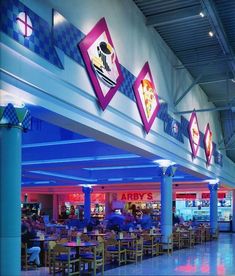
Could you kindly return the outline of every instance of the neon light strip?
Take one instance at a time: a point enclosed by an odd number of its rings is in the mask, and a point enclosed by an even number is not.
[[[29,172],[37,174],[52,176],[63,178],[75,180],[77,180],[89,182],[97,182],[97,179],[77,177],[65,175],[63,174],[50,173],[42,171],[38,171],[38,170],[36,171],[29,171]]]
[[[92,157],[86,157],[72,158],[56,159],[44,160],[30,161],[26,161],[22,162],[22,165],[33,165],[43,164],[62,163],[66,163],[79,162],[90,161],[107,160],[126,159],[132,159],[139,158],[141,157],[133,154],[123,154],[121,155],[108,155]]]
[[[84,143],[95,142],[96,140],[90,138],[86,138],[86,139],[67,140],[61,141],[46,142],[38,143],[26,144],[22,145],[22,148],[31,148],[38,147],[51,146],[58,145],[75,144]]]
[[[82,168],[85,170],[97,171],[102,170],[112,170],[127,169],[143,168],[150,168],[155,167],[156,169],[156,165],[148,164],[150,165],[136,165],[130,166],[132,165],[124,166],[117,166],[103,167],[87,168]]]

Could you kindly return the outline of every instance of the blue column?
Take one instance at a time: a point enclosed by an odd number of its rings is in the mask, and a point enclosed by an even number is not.
[[[233,202],[232,200],[233,204],[233,208],[232,213],[233,211],[232,216],[232,232],[235,232],[235,188],[233,191],[233,200],[232,198]]]
[[[89,222],[91,217],[91,198],[92,188],[90,187],[83,187],[82,190],[84,194],[84,218],[86,222]]]
[[[168,241],[168,237],[172,234],[172,218],[173,214],[172,207],[173,209],[172,202],[172,178],[174,174],[176,168],[171,166],[167,168],[160,168],[162,169],[161,186],[161,224],[162,242],[166,243]]]
[[[21,203],[20,199],[21,195],[21,147],[22,131],[24,128],[24,123],[21,122],[25,117],[27,110],[24,115],[21,109],[20,113],[10,104],[4,107],[0,107],[0,193],[1,197],[0,202],[0,274],[5,276],[20,275],[21,265]]]
[[[217,184],[209,184],[208,187],[210,191],[210,222],[211,234],[215,234],[218,227],[218,196],[217,191],[219,187],[219,186],[218,182]]]

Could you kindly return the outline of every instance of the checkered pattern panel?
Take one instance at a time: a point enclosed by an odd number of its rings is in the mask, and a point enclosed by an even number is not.
[[[32,129],[31,128],[31,115],[29,111],[27,111],[27,112],[22,123],[22,126],[25,131],[28,130]]]
[[[169,121],[168,120],[168,104],[166,103],[161,103],[160,106],[157,116],[158,118],[165,122]]]
[[[2,118],[4,123],[6,124],[13,125],[15,126],[19,124],[19,121],[17,116],[16,111],[13,105],[11,104],[9,104],[5,107]]]
[[[221,166],[222,168],[223,164],[223,155],[217,151],[215,149],[214,154],[214,159],[215,163]]]
[[[199,146],[204,149],[205,149],[204,144],[204,132],[203,134],[200,130],[200,145]]]
[[[185,137],[189,138],[188,127],[189,122],[185,117],[181,116],[181,129],[182,133]]]
[[[121,69],[124,79],[120,87],[119,86],[119,91],[125,95],[129,98],[134,101],[136,101],[134,94],[133,87],[133,85],[136,79],[136,77],[129,71],[123,66],[120,64]]]
[[[16,0],[2,0],[0,5],[1,9],[1,16],[0,27],[2,31],[21,44],[32,51],[46,59],[46,60],[60,68],[64,68],[63,67],[53,46],[52,41],[51,29],[48,23],[20,2]],[[25,12],[30,18],[32,22],[33,32],[30,37],[25,37],[19,32],[17,24],[16,19],[20,12]]]
[[[61,14],[54,10],[53,13],[53,33],[54,45],[58,47],[60,49],[68,56],[84,67],[85,65],[81,56],[80,51],[77,45],[85,36],[83,33],[70,23],[69,23],[67,19],[62,16]]]
[[[168,119],[164,126],[164,131],[169,135],[181,142],[183,143],[184,142],[183,139],[181,127],[180,123],[174,119],[169,115],[168,114]],[[174,131],[174,129],[176,129],[177,127],[177,131]]]

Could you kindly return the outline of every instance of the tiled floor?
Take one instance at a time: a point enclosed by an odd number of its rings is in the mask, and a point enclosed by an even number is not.
[[[196,245],[194,248],[175,251],[172,256],[163,255],[154,258],[150,258],[141,262],[136,265],[132,264],[127,265],[105,271],[105,275],[128,275],[146,275],[144,276],[153,275],[209,275],[213,276],[218,275],[235,276],[235,234],[223,233],[225,234],[220,234],[219,240],[217,241],[208,242],[202,245]],[[42,268],[36,271],[22,272],[21,276],[29,276],[48,275],[48,269]]]

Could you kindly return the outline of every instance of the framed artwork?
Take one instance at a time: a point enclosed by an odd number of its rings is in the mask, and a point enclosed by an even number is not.
[[[213,151],[212,133],[212,131],[210,129],[210,127],[209,122],[206,127],[206,129],[204,137],[204,146],[207,163],[207,165],[210,165]]]
[[[197,117],[195,112],[194,111],[191,115],[188,127],[189,138],[191,147],[192,153],[193,158],[195,158],[197,155],[200,143],[200,132]]]
[[[120,66],[115,49],[113,45],[111,37],[106,23],[105,18],[102,18],[78,45],[80,49],[88,74],[98,99],[101,107],[104,110],[107,106],[118,89],[123,81],[123,77]]]
[[[144,127],[147,133],[149,132],[154,121],[157,115],[160,106],[157,92],[156,92],[153,80],[148,62],[146,62],[139,74],[133,86],[134,91],[137,102],[137,104]]]

